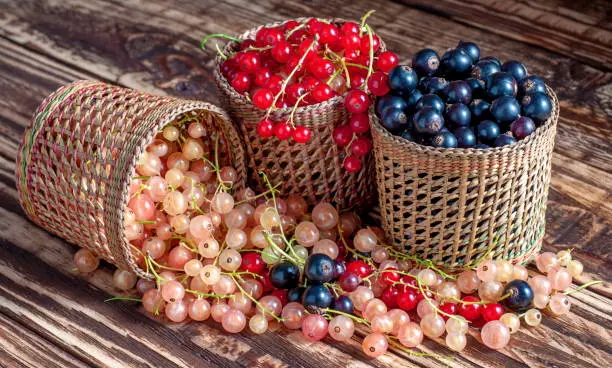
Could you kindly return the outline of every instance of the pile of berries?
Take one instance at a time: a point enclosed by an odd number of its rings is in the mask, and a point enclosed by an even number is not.
[[[385,93],[387,73],[399,63],[396,53],[382,50],[380,40],[365,22],[369,12],[362,20],[361,25],[351,21],[336,25],[325,20],[312,18],[301,24],[296,21],[288,21],[277,27],[264,27],[257,31],[254,39],[234,40],[239,43],[238,51],[231,55],[222,55],[227,59],[220,64],[220,71],[235,91],[248,97],[256,107],[268,112],[257,125],[257,133],[264,138],[276,137],[281,140],[292,138],[297,143],[307,143],[313,133],[305,126],[296,126],[293,120],[294,112],[298,107],[326,102],[337,96],[344,96],[344,106],[350,114],[350,121],[335,128],[333,135],[334,142],[345,149],[344,166],[349,172],[358,172],[361,167],[361,158],[370,152],[372,144],[368,133],[370,128],[367,111],[371,103],[370,91],[380,95]],[[286,121],[271,121],[270,114],[273,110],[292,108],[292,113]]]
[[[480,57],[480,49],[475,43],[460,41],[456,48],[447,50],[441,58],[433,49],[422,49],[412,57],[412,67],[405,65],[398,66],[390,71],[388,81],[390,92],[377,101],[376,112],[385,128],[394,134],[423,145],[448,148],[484,148],[505,146],[526,138],[551,116],[552,102],[547,94],[545,82],[535,75],[528,75],[527,70],[522,63],[512,60],[502,63],[495,57]]]
[[[126,291],[136,288],[146,312],[163,315],[171,322],[215,320],[229,333],[239,333],[247,327],[256,334],[275,329],[281,324],[290,329],[301,329],[304,337],[312,342],[328,336],[337,341],[350,340],[359,324],[372,331],[362,341],[363,353],[373,357],[383,355],[390,345],[410,353],[427,337],[441,337],[445,332],[448,347],[459,352],[465,347],[467,331],[479,329],[484,344],[495,349],[503,348],[519,327],[521,317],[530,327],[539,324],[544,307],[557,316],[568,312],[571,303],[564,292],[582,271],[581,263],[571,259],[571,252],[543,253],[537,259],[537,269],[549,275],[529,277],[525,267],[502,260],[483,260],[475,270],[449,275],[418,258],[396,250],[385,244],[381,228],[364,226],[358,216],[351,212],[339,214],[330,203],[320,202],[310,210],[304,198],[294,194],[282,199],[270,184],[268,191],[258,194],[246,188],[231,195],[237,172],[230,166],[221,166],[219,152],[224,143],[219,137],[209,133],[196,115],[186,114],[163,129],[141,158],[129,190],[130,196],[124,215],[126,237],[140,266],[154,276],[154,280],[139,279],[129,271],[117,269],[113,278],[114,287]],[[89,250],[80,248],[73,259],[79,272],[92,272],[99,266],[99,258]]]

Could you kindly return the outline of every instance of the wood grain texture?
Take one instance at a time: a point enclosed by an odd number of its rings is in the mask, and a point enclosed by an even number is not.
[[[0,150],[0,322],[6,320],[8,328],[0,326],[0,337],[11,336],[0,348],[11,352],[0,356],[0,366],[36,366],[37,359],[48,359],[48,366],[113,366],[292,367],[296,366],[403,367],[443,367],[441,360],[410,356],[396,350],[377,360],[367,359],[361,352],[360,339],[366,331],[362,330],[346,345],[327,340],[312,344],[295,332],[283,330],[276,333],[227,335],[214,323],[169,324],[145,314],[135,303],[103,303],[104,298],[120,293],[111,287],[112,267],[105,265],[91,275],[73,275],[71,260],[75,247],[44,232],[25,219],[16,199],[14,162],[21,135],[34,109],[43,98],[59,86],[75,79],[98,79],[161,94],[217,101],[211,71],[213,53],[199,51],[198,40],[206,34],[216,32],[237,33],[262,23],[305,15],[327,17],[341,14],[346,18],[358,18],[373,5],[364,0],[291,2],[268,0],[248,3],[242,0],[216,1],[162,0],[88,1],[0,1]],[[561,318],[546,318],[542,326],[522,330],[503,351],[493,351],[476,342],[477,334],[470,335],[467,349],[452,360],[452,367],[575,367],[604,367],[612,360],[610,344],[612,280],[609,246],[612,242],[612,208],[610,204],[612,154],[608,138],[612,132],[612,76],[607,65],[591,55],[593,45],[578,56],[555,47],[560,40],[544,45],[500,31],[489,30],[484,19],[474,25],[435,9],[382,2],[371,22],[389,45],[406,61],[414,51],[426,46],[442,50],[462,39],[478,40],[485,54],[524,60],[532,72],[543,75],[558,92],[562,109],[553,169],[544,247],[553,251],[575,247],[574,256],[585,264],[585,274],[576,281],[580,284],[597,278],[607,281],[585,292],[572,294],[572,313]],[[538,25],[538,32],[545,32],[545,24],[558,16],[610,32],[606,19],[610,6],[597,0],[583,10],[564,0],[550,0],[530,5],[548,13]],[[445,355],[452,353],[440,341],[427,340],[422,347],[426,352]],[[574,44],[579,53],[584,44],[596,33],[586,33]],[[19,357],[29,342],[28,359]],[[571,32],[557,37],[579,37]]]

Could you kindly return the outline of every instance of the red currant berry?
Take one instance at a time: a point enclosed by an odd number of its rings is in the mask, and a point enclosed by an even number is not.
[[[344,163],[344,168],[348,171],[354,173],[358,172],[361,168],[361,163],[360,159],[356,156],[352,155],[350,155],[345,158]]]
[[[400,293],[396,287],[389,286],[388,288],[387,288],[382,292],[381,299],[384,302],[388,309],[392,309],[397,307],[398,305],[397,300]]]
[[[353,76],[352,78],[351,76],[350,82],[351,88],[354,89],[359,89],[364,85],[365,81],[365,76],[360,74]]]
[[[296,143],[307,143],[310,139],[311,135],[311,131],[307,128],[303,126],[297,126],[293,131],[292,136],[293,138]]]
[[[298,22],[293,20],[288,20],[283,26],[283,30],[286,32],[290,31],[299,26],[299,24]]]
[[[353,132],[358,134],[367,132],[370,128],[369,118],[367,114],[364,113],[360,114],[351,114],[349,120],[349,124]]]
[[[312,90],[311,94],[315,102],[319,103],[322,102],[326,101],[330,99],[334,96],[335,92],[328,85],[324,83],[318,83]]]
[[[309,62],[308,67],[309,65],[309,70],[314,77],[321,80],[325,80],[329,78],[333,74],[335,70],[333,63],[320,57],[312,57]]]
[[[228,77],[231,71],[232,72],[236,70],[237,66],[235,59],[229,59],[224,61],[223,61],[220,68],[221,72],[222,75],[229,79]]]
[[[360,51],[361,49],[361,54],[365,56],[366,54],[369,58],[369,54],[371,49],[369,36],[368,34],[364,34],[361,39],[361,44]],[[380,41],[379,39],[376,35],[372,35],[373,42],[372,45],[373,52],[376,53],[380,47]]]
[[[270,58],[268,58],[262,59],[261,66],[261,68],[264,68],[270,70],[276,70],[278,65],[278,64],[270,55]]]
[[[454,303],[445,302],[440,305],[439,308],[444,313],[452,315],[456,315],[458,309],[456,304]],[[445,319],[443,320],[448,320],[449,317],[443,314],[440,315]]]
[[[388,80],[388,76],[382,72],[379,71],[372,74],[368,80],[368,87],[372,94],[376,96],[383,96],[387,94],[390,90]]]
[[[274,124],[271,120],[267,119],[265,119],[260,121],[257,125],[257,131],[260,136],[264,138],[268,138],[274,135]]]
[[[351,129],[347,124],[343,124],[335,127],[332,135],[335,143],[339,146],[343,147],[349,144],[353,136],[353,133]]]
[[[299,83],[295,83],[288,86],[285,91],[286,95],[286,100],[288,104],[293,105],[294,105],[301,96],[307,92],[303,85]]]
[[[426,290],[424,290],[424,293],[421,293],[417,285],[416,291],[416,295],[418,303],[419,302],[427,297],[429,299],[433,299],[433,295],[430,291]]]
[[[287,290],[282,290],[276,289],[272,291],[273,292],[269,295],[276,296],[280,301],[282,306],[285,306],[287,303],[288,302],[287,297]]]
[[[481,312],[483,319],[487,322],[495,320],[499,320],[504,313],[504,309],[502,305],[498,303],[489,303],[485,305],[484,305]]]
[[[391,267],[382,271],[381,276],[381,281],[387,285],[392,285],[400,280],[400,274],[396,271],[399,271],[395,268]]]
[[[417,306],[418,302],[417,296],[415,291],[409,288],[404,288],[400,292],[396,300],[397,301],[398,307],[406,311],[411,311]]]
[[[281,140],[286,140],[290,138],[292,134],[292,127],[286,122],[280,122],[282,123],[277,123],[274,127],[274,133],[277,138]]]
[[[245,271],[251,272],[257,274],[263,273],[266,268],[266,265],[259,254],[255,252],[247,252],[242,254],[242,261],[240,266],[240,270]]]
[[[265,110],[272,106],[273,101],[274,97],[271,91],[267,89],[263,88],[256,91],[253,95],[252,100],[254,105],[260,109]]]
[[[281,76],[277,75],[272,75],[268,80],[265,86],[268,89],[275,95],[279,93],[283,82],[283,78]]]
[[[292,47],[288,42],[284,41],[278,41],[271,50],[271,55],[274,60],[280,63],[286,63],[290,59],[292,52]]]
[[[345,100],[345,106],[347,110],[351,113],[361,113],[366,112],[370,104],[370,100],[368,96],[364,91],[360,90],[352,90],[347,93]]]
[[[293,75],[297,76],[301,76],[304,72],[304,68],[303,65],[300,65],[300,57],[294,55],[290,57],[285,66],[285,72],[288,74],[292,73],[296,68],[295,74]]]
[[[237,72],[232,79],[230,84],[237,92],[242,94],[250,89],[251,83],[251,81],[247,73],[243,72]]]
[[[258,281],[262,284],[262,288],[264,292],[269,292],[275,289],[271,282],[269,277],[269,273],[268,272],[264,272],[261,276],[263,277],[256,280]]]
[[[359,285],[361,282],[361,278],[356,274],[352,272],[350,272],[344,271],[346,272],[339,277],[340,286],[344,291],[351,292],[355,290]]]
[[[481,315],[481,304],[467,304],[461,303],[459,307],[459,314],[469,321],[476,321]],[[480,299],[474,296],[467,296],[463,298],[462,297],[462,301],[471,303],[480,301]]]
[[[276,45],[280,41],[284,40],[284,36],[283,32],[279,29],[275,28],[272,28],[267,31],[265,35],[264,40],[265,45],[270,46]]]
[[[389,51],[382,51],[378,57],[375,68],[380,71],[384,73],[388,73],[392,69],[399,64],[399,60],[397,55],[393,52]]]
[[[359,26],[357,23],[353,22],[346,22],[342,25],[341,30],[342,34],[347,35],[345,34],[352,33],[359,33]]]
[[[311,76],[308,75],[303,77],[300,83],[302,84],[307,91],[312,91],[314,87],[321,83],[315,78]]]
[[[239,47],[241,51],[249,49],[251,47],[255,47],[256,43],[255,40],[249,39],[245,39],[247,40],[243,40],[240,44],[240,47]]]
[[[253,81],[256,86],[263,87],[267,84],[271,76],[271,73],[269,69],[265,68],[261,68],[254,73],[254,76]]]
[[[257,31],[255,38],[256,45],[261,46],[265,46],[265,38],[267,31],[268,33],[269,28],[265,27],[264,27]]]
[[[320,32],[324,24],[315,18],[312,18],[307,21],[307,28],[311,34],[315,34]]]
[[[320,47],[320,45],[319,41],[315,41],[312,37],[308,37],[301,42],[298,49],[298,54],[300,57],[304,55],[308,50],[308,56],[306,56],[306,59],[309,59],[311,57],[316,56],[316,54]],[[313,44],[314,41],[314,46]]]
[[[355,156],[360,157],[364,156],[370,152],[371,148],[371,142],[369,138],[364,136],[360,136],[352,142],[351,147],[351,151]]]
[[[256,52],[250,51],[246,51],[248,52],[243,52],[241,56],[238,61],[240,69],[244,72],[251,73],[255,72],[257,70],[261,67],[261,60],[259,56]]]
[[[299,44],[303,39],[307,37],[307,33],[305,30],[301,29],[300,30],[294,31],[287,39],[287,41],[293,44]]]
[[[323,24],[319,33],[321,42],[328,45],[334,44],[338,42],[340,38],[340,34],[338,29],[335,25],[331,24]]]
[[[345,33],[342,38],[342,44],[343,48],[347,51],[352,51],[359,50],[359,49],[361,45],[361,40],[358,33]],[[347,56],[346,53],[345,56]],[[357,56],[356,53],[355,56]]]
[[[276,103],[275,106],[275,107],[279,109],[283,109],[289,107],[288,103],[283,99],[281,98],[279,98]]]
[[[372,268],[365,261],[361,260],[355,260],[348,263],[347,262],[345,274],[347,273],[351,273],[356,275],[362,278],[369,276],[372,272]]]

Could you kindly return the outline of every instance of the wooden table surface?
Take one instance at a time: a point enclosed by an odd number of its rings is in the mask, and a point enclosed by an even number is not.
[[[571,314],[557,318],[546,317],[540,327],[521,329],[504,350],[494,351],[477,342],[477,333],[468,338],[468,347],[453,359],[452,367],[516,367],[612,367],[611,331],[612,327],[612,273],[610,247],[612,243],[612,148],[609,141],[612,136],[612,5],[604,0],[582,1],[560,0],[533,1],[503,0],[368,1],[192,0],[0,0],[0,367],[147,366],[158,367],[298,367],[443,367],[442,361],[395,351],[373,361],[362,354],[359,335],[345,345],[328,339],[315,343],[305,341],[299,332],[281,331],[257,336],[247,332],[237,335],[224,334],[215,323],[169,324],[154,320],[133,302],[105,303],[105,298],[119,293],[110,286],[113,268],[106,264],[89,277],[73,274],[72,256],[76,248],[36,227],[26,219],[16,197],[14,163],[21,136],[33,112],[44,97],[61,85],[77,79],[96,79],[151,92],[218,102],[212,74],[214,54],[199,49],[199,40],[208,33],[237,33],[260,24],[300,16],[358,18],[373,6],[377,10],[370,23],[405,63],[420,48],[431,47],[440,51],[455,45],[460,39],[477,41],[486,55],[523,60],[531,72],[539,74],[556,90],[562,105],[554,156],[544,249],[555,251],[574,247],[574,256],[585,264],[585,273],[576,281],[580,284],[597,279],[605,282],[571,296]],[[422,347],[425,352],[450,355],[440,340],[427,340]]]

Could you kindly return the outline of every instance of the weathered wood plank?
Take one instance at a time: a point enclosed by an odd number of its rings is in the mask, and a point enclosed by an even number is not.
[[[498,1],[472,0],[468,1],[446,0],[433,2],[420,0],[401,0],[401,3],[421,9],[443,15],[457,21],[491,32],[559,52],[597,67],[602,66],[609,70],[612,68],[612,30],[610,30],[609,5],[596,4],[584,4],[585,7],[596,6],[603,8],[601,13],[596,17],[576,16],[576,12],[571,12],[564,6],[536,2],[510,1],[506,0]]]
[[[24,326],[19,324],[0,313],[0,346],[0,367],[4,359],[7,363],[10,359],[12,363],[6,366],[19,367],[29,367],[33,368],[44,367],[54,368],[83,367],[89,367],[89,365],[60,349],[55,345],[45,340],[35,333],[31,331]]]

